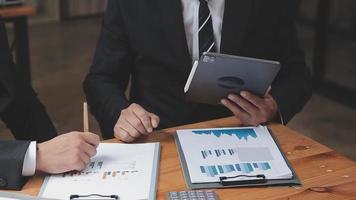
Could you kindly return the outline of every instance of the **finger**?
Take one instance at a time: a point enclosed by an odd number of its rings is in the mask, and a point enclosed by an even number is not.
[[[80,159],[82,163],[83,164],[79,167],[82,169],[78,169],[76,170],[80,170],[80,171],[86,168],[86,167],[90,162],[90,158],[87,154],[83,152],[83,153],[80,154]]]
[[[273,96],[271,94],[267,94],[265,97],[265,99],[272,100],[274,100]]]
[[[77,157],[75,162],[71,168],[71,170],[82,171],[84,169],[86,165],[84,161],[82,160],[84,160],[80,154],[79,157]]]
[[[250,115],[242,109],[238,107],[239,106],[230,101],[226,99],[222,99],[221,102],[224,106],[226,106],[229,110],[233,112],[234,115],[240,119],[243,124],[249,124],[250,122]]]
[[[127,121],[140,133],[142,134],[146,134],[147,130],[146,129],[141,121],[141,119],[135,114],[133,113],[135,112],[130,112],[125,119]]]
[[[140,122],[143,126],[145,130],[146,131],[140,133],[145,133],[147,133],[145,132],[151,133],[153,130],[150,117],[148,112],[143,109],[142,107],[138,107],[138,108],[133,110],[133,113],[137,116],[135,117],[139,118]]]
[[[123,118],[123,122],[120,125],[120,127],[126,131],[131,137],[136,138],[140,137],[141,135],[141,133],[128,121],[124,119]]]
[[[237,106],[237,105],[226,99],[222,99],[221,102],[221,103],[231,111],[232,111],[235,116],[239,116],[243,114],[241,113],[245,112]]]
[[[84,153],[85,152],[89,157],[91,157],[95,156],[97,152],[95,147],[94,147],[91,145],[87,143],[85,143],[80,146],[80,147]]]
[[[258,108],[246,100],[234,94],[230,94],[229,96],[228,94],[228,99],[232,101],[242,108],[243,110],[247,112],[252,116],[256,116],[258,112]]]
[[[95,147],[97,147],[99,145],[100,141],[100,137],[98,135],[88,132],[82,132],[81,135],[86,142],[94,146]]]
[[[114,135],[115,135],[115,137],[124,142],[131,142],[135,140],[135,138],[130,135],[127,131],[119,127],[118,129],[117,127],[117,130]]]
[[[243,98],[244,98],[251,103],[260,109],[263,109],[265,105],[264,99],[261,98],[249,92],[244,91],[240,93]]]
[[[157,128],[160,122],[160,118],[156,115],[152,113],[149,113],[151,121],[152,126],[155,128]]]

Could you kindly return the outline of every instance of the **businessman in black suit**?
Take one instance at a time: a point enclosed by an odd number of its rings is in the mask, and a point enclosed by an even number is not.
[[[0,16],[0,114],[0,118],[14,134],[16,141],[2,141],[0,138],[0,189],[20,189],[29,175],[30,177],[37,170],[49,173],[59,173],[72,170],[83,170],[90,160],[91,156],[95,155],[97,146],[99,142],[99,137],[91,133],[85,133],[73,132],[57,136],[56,130],[53,125],[47,113],[45,108],[41,103],[36,94],[29,83],[24,81],[23,75],[19,73],[16,67],[13,63],[11,54],[8,45],[6,32],[3,21]]]
[[[93,64],[83,86],[92,111],[96,117],[106,138],[114,136],[129,143],[141,135],[149,134],[156,126],[161,128],[227,116],[233,114],[242,121],[243,125],[256,125],[267,122],[280,117],[287,123],[302,108],[311,95],[310,84],[310,75],[305,63],[303,54],[299,47],[294,20],[295,10],[295,1],[273,0],[269,1],[255,0],[154,0],[147,1],[134,0],[109,0],[108,5],[96,51]],[[239,94],[231,94],[221,100],[222,106],[213,106],[194,103],[186,101],[184,97],[183,89],[192,65],[192,61],[197,60],[204,51],[222,52],[220,53],[281,61],[282,67],[269,92],[263,99],[245,91]],[[130,75],[132,82],[129,99],[125,97],[124,92],[127,87]]]

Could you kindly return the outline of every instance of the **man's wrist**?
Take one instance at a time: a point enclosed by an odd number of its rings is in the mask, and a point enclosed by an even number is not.
[[[42,147],[43,143],[38,143],[36,149],[37,147],[37,151],[36,164],[36,170],[39,171],[43,171],[42,164],[43,166],[42,160],[42,156],[44,156],[40,154],[44,152],[41,151],[41,145]]]

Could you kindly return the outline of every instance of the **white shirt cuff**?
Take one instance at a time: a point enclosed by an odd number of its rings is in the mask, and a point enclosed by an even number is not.
[[[32,176],[35,174],[36,166],[36,142],[34,141],[32,142],[31,142],[27,150],[24,158],[22,174],[24,176]]]

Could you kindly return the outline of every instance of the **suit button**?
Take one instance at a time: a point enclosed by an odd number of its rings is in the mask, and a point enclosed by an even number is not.
[[[0,188],[4,188],[7,187],[7,180],[4,178],[0,177]]]

